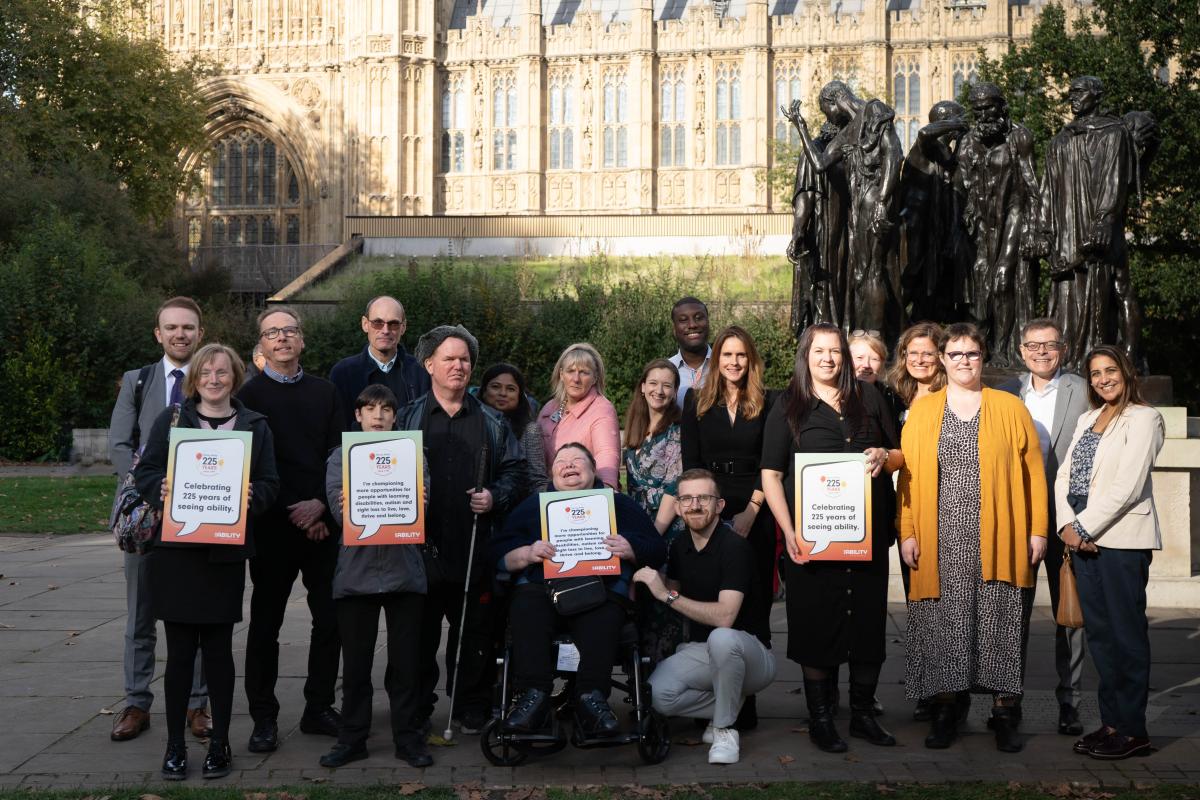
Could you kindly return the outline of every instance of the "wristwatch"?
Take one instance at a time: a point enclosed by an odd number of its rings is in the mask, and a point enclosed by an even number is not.
[[[671,606],[680,596],[679,592],[674,590],[670,590],[667,595],[664,601],[666,605]]]

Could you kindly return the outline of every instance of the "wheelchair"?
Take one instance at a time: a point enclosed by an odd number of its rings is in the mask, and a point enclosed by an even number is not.
[[[624,703],[632,706],[631,723],[617,736],[587,737],[572,724],[569,738],[564,729],[573,714],[570,698],[575,694],[569,690],[552,697],[553,708],[548,731],[535,733],[510,733],[502,728],[512,700],[509,669],[512,646],[511,633],[506,634],[503,654],[496,661],[500,674],[497,685],[492,718],[481,731],[479,740],[483,756],[495,766],[518,766],[534,755],[546,755],[563,750],[569,741],[576,748],[606,748],[636,743],[640,757],[646,764],[658,764],[668,757],[671,745],[667,719],[651,707],[650,687],[645,673],[651,659],[641,655],[637,628],[632,620],[627,620],[621,628],[618,662],[620,673],[612,676],[612,687],[625,694]],[[570,636],[560,633],[554,640],[559,659],[555,677],[573,684],[573,670],[563,668],[563,652],[575,649]]]

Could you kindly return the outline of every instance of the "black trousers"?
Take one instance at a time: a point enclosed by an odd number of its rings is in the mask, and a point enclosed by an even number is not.
[[[420,647],[420,696],[419,719],[423,721],[432,717],[438,699],[437,688],[441,674],[437,657],[444,619],[449,623],[444,660],[447,695],[455,693],[454,711],[456,716],[467,710],[486,714],[490,711],[495,677],[495,661],[492,639],[492,598],[489,589],[483,585],[474,586],[465,594],[463,582],[437,579],[431,573],[421,616]],[[467,608],[460,665],[454,663],[464,598],[467,594]]]
[[[186,718],[190,698],[197,652],[199,650],[205,672],[208,678],[214,741],[228,742],[234,690],[236,678],[232,651],[233,623],[193,624],[163,621],[167,648],[167,659],[164,675],[164,683],[168,742],[182,745],[185,740]]]
[[[332,581],[337,558],[339,535],[335,532],[321,542],[313,542],[285,521],[273,529],[264,524],[256,532],[256,554],[250,561],[250,574],[253,584],[250,621],[246,646],[245,686],[251,718],[257,723],[278,717],[280,706],[275,694],[279,655],[278,637],[294,582],[299,575],[307,591],[307,602],[312,618],[312,622],[304,696],[307,710],[317,711],[333,706],[341,645],[332,593]]]
[[[1116,728],[1123,736],[1147,738],[1146,719],[1151,658],[1146,611],[1146,589],[1152,554],[1151,550],[1122,550],[1100,546],[1097,554],[1075,553],[1072,558],[1085,626],[1085,637],[1099,677],[1098,696],[1102,723]]]
[[[370,731],[374,690],[371,677],[381,609],[385,617],[387,662],[384,684],[389,700],[392,736],[397,743],[419,736],[418,723],[420,651],[412,644],[419,640],[424,596],[415,593],[398,592],[347,597],[335,600],[339,628],[342,636],[343,682],[342,724],[338,737],[341,744],[355,745],[366,741]]]
[[[625,607],[611,593],[607,602],[593,610],[569,617],[562,617],[555,610],[543,586],[533,584],[518,587],[509,610],[512,623],[512,663],[513,684],[517,691],[533,687],[550,693],[553,686],[557,652],[552,641],[560,629],[569,632],[580,656],[576,682],[576,693],[583,694],[599,689],[607,699],[611,688],[611,674],[619,653],[621,629],[628,615]]]

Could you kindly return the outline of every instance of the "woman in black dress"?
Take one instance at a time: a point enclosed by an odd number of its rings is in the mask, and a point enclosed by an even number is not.
[[[764,429],[767,415],[777,393],[766,391],[763,381],[764,366],[750,334],[740,326],[729,326],[719,333],[712,346],[714,366],[699,388],[690,389],[685,397],[681,426],[683,470],[702,468],[713,472],[725,504],[722,516],[739,535],[748,539],[753,549],[759,584],[769,598],[773,593],[776,567],[776,530],[771,514],[764,512],[760,473]],[[736,727],[742,731],[757,724],[756,699],[752,695],[745,702]],[[762,603],[761,629],[769,630],[770,603]]]
[[[146,558],[153,616],[163,621],[168,654],[164,676],[168,741],[161,772],[165,780],[183,780],[187,775],[185,732],[186,715],[197,649],[201,651],[212,707],[213,729],[202,772],[204,778],[222,777],[232,771],[229,732],[235,681],[232,641],[234,624],[242,619],[246,559],[253,554],[252,530],[248,527],[244,545],[213,545],[156,541]],[[246,408],[233,396],[244,380],[244,366],[234,350],[221,344],[210,344],[200,349],[192,359],[183,389],[186,399],[178,409],[177,427],[251,432],[249,517],[253,517],[272,504],[279,488],[272,436],[264,416]],[[138,493],[160,511],[168,494],[167,467],[170,431],[177,407],[171,406],[158,417],[146,440],[145,450],[134,472]]]
[[[789,553],[786,569],[789,657],[802,665],[812,741],[825,752],[843,752],[848,748],[833,726],[833,674],[841,663],[850,662],[851,735],[885,746],[895,745],[895,739],[875,721],[874,697],[885,652],[886,604],[888,580],[888,550],[894,538],[893,520],[886,513],[894,504],[894,490],[889,474],[903,464],[893,412],[877,388],[855,379],[846,336],[837,326],[819,323],[806,329],[800,339],[792,381],[767,418],[762,459],[762,486]],[[872,478],[872,560],[848,562],[801,560],[794,533],[794,453],[865,453]]]

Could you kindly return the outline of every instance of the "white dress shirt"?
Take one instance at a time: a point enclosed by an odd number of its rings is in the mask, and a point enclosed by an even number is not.
[[[684,403],[684,399],[687,391],[694,386],[698,389],[702,383],[704,376],[708,371],[712,354],[712,348],[708,347],[704,362],[699,368],[694,369],[685,362],[681,351],[668,359],[677,367],[680,377],[680,384],[677,391],[677,404],[681,409]]]
[[[1029,388],[1022,391],[1022,399],[1033,420],[1038,436],[1043,462],[1047,460],[1051,443],[1051,439],[1059,381],[1061,369],[1055,375],[1040,391],[1033,388],[1033,375],[1030,376]]]

